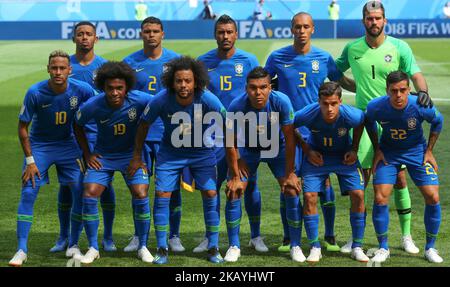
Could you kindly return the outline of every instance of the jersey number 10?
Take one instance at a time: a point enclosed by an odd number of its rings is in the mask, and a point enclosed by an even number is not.
[[[56,125],[62,125],[66,123],[67,121],[67,113],[64,111],[60,112],[56,112],[55,115],[56,120],[55,121]]]

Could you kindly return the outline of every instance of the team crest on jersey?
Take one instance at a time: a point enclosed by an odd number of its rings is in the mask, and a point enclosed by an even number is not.
[[[341,137],[345,136],[347,133],[347,129],[345,128],[339,128],[338,131],[338,136]]]
[[[76,96],[72,96],[69,100],[71,109],[76,109],[78,106],[78,98]]]
[[[168,69],[168,67],[165,63],[162,68],[163,73],[165,73]]]
[[[243,72],[243,68],[244,70],[243,64],[239,63],[236,63],[235,66],[235,72],[239,75],[241,75]]]
[[[408,128],[411,129],[415,129],[416,127],[416,118],[409,118],[408,121]]]
[[[388,56],[387,54],[384,58],[385,62],[390,63],[391,62],[393,57],[392,56],[388,54]]]
[[[135,120],[137,116],[137,112],[135,108],[132,108],[128,110],[128,116],[130,120],[130,121],[134,121]]]
[[[312,72],[314,73],[318,73],[319,71],[319,69],[320,65],[318,60],[313,60],[312,63]]]

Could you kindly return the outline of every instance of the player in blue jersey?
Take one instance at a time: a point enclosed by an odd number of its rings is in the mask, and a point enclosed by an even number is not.
[[[143,49],[133,53],[123,59],[127,63],[136,71],[136,82],[135,89],[155,95],[163,89],[161,78],[166,64],[173,59],[181,56],[175,52],[162,47],[162,41],[164,37],[163,25],[160,19],[151,16],[143,20],[141,24],[141,36],[143,43]],[[172,193],[170,205],[170,228],[169,245],[172,251],[177,252],[181,252],[185,250],[181,243],[179,233],[181,218],[181,193],[178,191]],[[158,152],[164,129],[161,119],[157,119],[150,127],[145,143],[147,161],[154,163]],[[129,244],[123,250],[128,252],[137,250],[138,242],[137,234],[135,228],[135,234]],[[153,170],[149,170],[151,176]]]
[[[299,111],[307,105],[318,102],[318,91],[320,86],[327,78],[332,81],[339,81],[344,88],[350,91],[355,91],[354,82],[343,75],[338,69],[331,55],[327,52],[311,45],[311,37],[314,32],[314,23],[310,14],[303,12],[295,14],[291,21],[291,31],[294,36],[294,41],[293,45],[286,46],[271,53],[267,60],[265,68],[271,74],[272,78],[276,77],[275,85],[276,89],[288,95],[293,105],[294,111]],[[335,241],[334,227],[335,213],[335,203],[334,194],[329,179],[327,179],[325,188],[320,194],[320,199],[325,225],[325,242],[328,251],[339,251],[339,247]],[[285,203],[281,194],[280,196],[280,212],[283,224],[284,232],[284,237],[282,246],[280,246],[279,251],[289,251],[288,224],[285,217]],[[302,160],[302,153],[299,147],[297,153],[296,166],[298,174]],[[306,140],[310,134],[307,128],[303,127],[299,129],[301,136]]]
[[[424,219],[426,235],[425,258],[431,263],[440,263],[444,260],[439,256],[438,251],[434,248],[441,221],[441,209],[439,201],[439,194],[438,167],[432,152],[435,144],[442,129],[443,118],[436,108],[424,108],[417,103],[417,97],[410,94],[409,78],[407,74],[401,71],[393,71],[386,78],[387,95],[376,98],[369,102],[366,112],[366,127],[375,151],[373,162],[374,174],[373,184],[375,192],[372,219],[379,244],[379,248],[371,260],[375,262],[384,262],[390,255],[388,240],[389,212],[389,198],[401,166],[405,165],[411,178],[419,189],[425,200],[425,208]],[[422,126],[424,120],[431,124],[428,144],[424,138]],[[380,124],[383,130],[379,141],[376,123]]]
[[[71,69],[69,55],[63,51],[58,50],[52,52],[49,56],[47,70],[51,79],[36,83],[27,91],[19,117],[19,137],[25,157],[23,168],[21,197],[18,209],[17,228],[18,247],[17,252],[8,264],[15,266],[21,266],[27,259],[27,246],[28,236],[33,219],[33,207],[40,187],[49,182],[48,170],[52,164],[56,166],[59,183],[70,188],[73,201],[71,208],[73,213],[81,213],[81,203],[82,181],[82,174],[81,170],[83,165],[79,149],[73,136],[72,125],[76,111],[80,105],[94,95],[94,91],[86,84],[76,80],[68,79]],[[71,233],[68,246],[76,246],[82,229],[82,224],[80,219],[71,217]],[[31,122],[31,132],[27,131]]]
[[[213,94],[217,96],[226,109],[231,103],[236,97],[245,93],[246,78],[250,71],[258,66],[258,61],[254,55],[246,52],[235,47],[235,43],[238,37],[236,23],[229,15],[222,15],[215,23],[215,28],[214,33],[217,44],[217,48],[210,51],[198,57],[198,60],[202,61],[207,68],[210,80],[208,88]],[[256,182],[252,182],[244,195],[245,207],[248,215],[251,228],[251,235],[250,246],[254,246],[257,251],[264,252],[269,251],[260,235],[260,223],[261,197]],[[215,147],[217,161],[218,172],[217,187],[218,192],[227,176],[227,166],[224,147]],[[206,238],[192,251],[197,252],[206,251],[208,243]],[[220,191],[218,194],[218,211],[220,215]]]
[[[365,255],[361,247],[365,229],[364,184],[363,176],[357,156],[360,136],[364,128],[364,114],[361,110],[347,105],[343,105],[341,100],[342,90],[337,82],[325,82],[319,89],[319,102],[307,106],[295,114],[295,127],[306,127],[312,132],[307,141],[302,143],[302,147],[305,157],[302,164],[301,175],[303,179],[304,202],[303,219],[308,240],[311,247],[310,253],[306,260],[310,262],[318,262],[322,256],[320,243],[318,239],[319,217],[317,210],[317,204],[318,194],[330,173],[335,173],[338,178],[342,195],[349,194],[351,202],[350,215],[350,224],[352,228],[352,248],[351,257],[360,262],[366,262],[370,259]],[[355,138],[354,142],[349,135],[352,128]]]
[[[305,258],[300,248],[300,219],[298,195],[300,191],[300,183],[295,172],[295,151],[296,143],[293,124],[294,112],[288,97],[284,93],[271,90],[271,79],[269,73],[261,67],[256,67],[247,76],[246,93],[238,96],[233,100],[228,109],[227,120],[227,127],[236,136],[239,132],[243,137],[245,142],[241,143],[239,164],[244,175],[247,179],[247,187],[244,194],[254,192],[250,187],[256,185],[257,177],[257,170],[260,162],[267,162],[274,176],[278,181],[288,206],[287,211],[287,219],[293,223],[289,231],[291,240],[291,256],[294,261],[303,262]],[[241,193],[234,193],[226,190],[227,199],[225,213],[229,242],[229,248],[224,259],[228,262],[236,262],[240,256],[240,248],[239,231],[242,212],[241,207]],[[233,124],[236,120],[241,129],[235,130]],[[265,154],[271,150],[271,155]]]
[[[102,91],[95,86],[95,79],[97,71],[107,60],[94,53],[94,47],[98,40],[96,33],[96,28],[92,23],[83,21],[76,24],[74,28],[74,35],[72,39],[76,46],[76,50],[75,54],[71,56],[72,72],[71,77],[89,83],[99,93]],[[115,214],[115,192],[111,183],[102,194],[100,200],[103,216],[104,232],[103,237],[102,246],[105,251],[116,251],[117,249],[114,243],[113,238],[112,231]],[[93,150],[97,139],[97,127],[95,122],[93,121],[85,125],[85,131],[91,151]]]
[[[150,209],[148,195],[149,178],[145,167],[140,168],[133,176],[126,175],[126,169],[132,157],[133,143],[139,119],[147,103],[151,99],[151,95],[131,89],[135,81],[134,71],[124,62],[107,62],[98,71],[96,79],[96,86],[104,92],[84,104],[77,113],[74,129],[78,142],[83,152],[83,156],[88,167],[84,179],[83,208],[82,217],[89,244],[89,249],[85,255],[80,258],[81,263],[89,264],[99,257],[99,249],[97,240],[99,223],[98,206],[98,198],[110,184],[115,171],[120,171],[132,195],[132,202],[139,240],[138,257],[145,262],[152,262],[153,258],[146,246],[150,227]],[[90,150],[83,126],[93,119],[97,126],[97,139],[94,149]]]
[[[180,189],[180,174],[184,167],[188,167],[192,173],[196,187],[202,194],[204,215],[206,224],[208,241],[208,261],[215,263],[219,263],[223,261],[218,249],[218,244],[220,220],[217,210],[216,173],[216,159],[212,146],[208,147],[203,141],[203,134],[212,124],[202,124],[204,113],[213,112],[220,113],[221,117],[225,117],[225,109],[218,99],[211,93],[205,90],[208,83],[208,75],[205,68],[200,62],[188,57],[180,57],[167,64],[167,69],[162,78],[163,84],[167,89],[160,92],[149,104],[144,113],[137,133],[133,160],[130,164],[129,170],[132,175],[138,166],[142,165],[139,155],[142,151],[144,140],[149,126],[159,117],[164,121],[164,133],[160,149],[156,158],[155,173],[156,182],[155,187],[154,222],[158,248],[154,264],[164,264],[168,262],[167,229],[169,222],[169,203],[172,192]]]
[[[94,54],[94,46],[98,39],[96,32],[95,27],[92,23],[83,21],[76,24],[74,28],[74,34],[72,39],[76,46],[76,53],[70,57],[72,72],[68,77],[88,83],[92,88],[96,89],[94,82],[95,75],[98,68],[107,61],[101,57]],[[60,223],[60,236],[54,247],[49,251],[54,252],[65,250],[67,244],[67,237],[70,226],[70,222],[71,212],[70,208],[71,204],[71,194],[68,186],[60,186],[58,197],[58,212]],[[104,238],[102,244],[105,251],[115,251],[116,249],[112,237],[112,229],[115,212],[115,195],[112,186],[109,186],[107,190],[102,194],[101,200],[101,204],[103,212],[104,226]],[[96,127],[95,122],[85,125],[85,130],[92,150],[96,141]],[[81,218],[81,214],[71,214],[75,217]]]

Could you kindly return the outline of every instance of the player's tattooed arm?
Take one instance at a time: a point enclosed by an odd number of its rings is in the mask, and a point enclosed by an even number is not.
[[[142,160],[142,153],[144,146],[144,142],[148,132],[149,126],[150,126],[148,122],[141,120],[138,127],[136,134],[134,148],[133,152],[133,156],[131,160],[127,169],[127,172],[129,176],[133,176],[138,169],[142,168],[146,169],[146,167]]]
[[[25,122],[19,121],[18,128],[18,134],[21,145],[26,158],[27,158],[27,164],[22,176],[22,184],[25,185],[30,179],[32,182],[32,187],[35,188],[35,175],[40,179],[41,177],[40,173],[35,163],[34,164],[34,159],[32,155],[31,145],[29,139],[28,130],[29,122]],[[31,160],[29,163],[29,158]]]
[[[430,132],[429,138],[428,140],[428,144],[424,155],[424,159],[423,164],[424,164],[428,163],[432,165],[435,171],[438,172],[438,166],[435,158],[432,152],[435,144],[436,143],[439,136],[439,133],[435,132]]]
[[[352,149],[344,155],[344,159],[343,163],[347,165],[351,165],[355,163],[358,159],[357,155],[359,147],[360,140],[364,129],[364,123],[353,129],[353,134]]]
[[[75,122],[74,121],[73,127],[74,133],[77,141],[82,151],[83,155],[83,157],[88,167],[93,168],[97,170],[101,169],[102,165],[101,164],[97,159],[97,157],[102,157],[98,154],[92,154],[89,148],[88,142],[84,129],[84,127],[79,125]]]
[[[355,93],[356,91],[356,84],[354,80],[349,78],[344,75],[339,81],[339,84],[346,90]]]

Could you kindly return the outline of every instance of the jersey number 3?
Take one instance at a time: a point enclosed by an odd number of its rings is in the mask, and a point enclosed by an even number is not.
[[[300,84],[297,86],[302,87],[306,87],[306,75],[308,75],[304,72],[299,72],[300,78]]]

